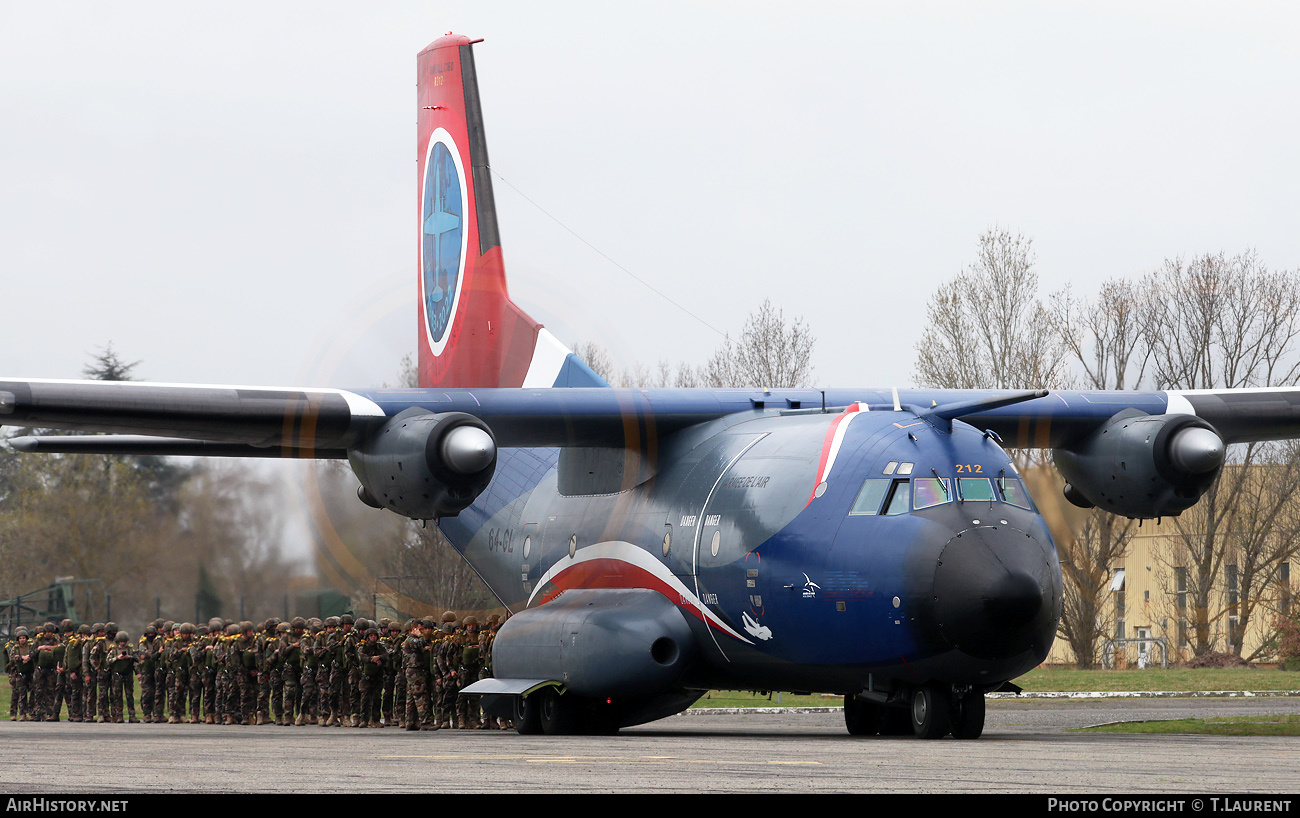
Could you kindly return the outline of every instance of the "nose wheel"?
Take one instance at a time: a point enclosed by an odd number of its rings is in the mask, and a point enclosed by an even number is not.
[[[926,685],[915,690],[912,695],[911,710],[911,722],[914,734],[920,739],[939,739],[951,731],[951,692],[946,686],[934,685]]]
[[[963,696],[954,698],[954,705],[951,717],[952,722],[951,731],[954,738],[961,739],[978,739],[982,733],[985,720],[985,698],[981,691],[973,690],[968,692]]]

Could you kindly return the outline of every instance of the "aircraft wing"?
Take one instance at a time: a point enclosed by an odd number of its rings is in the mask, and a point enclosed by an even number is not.
[[[334,457],[363,440],[370,427],[385,420],[381,408],[346,390],[167,384],[136,382],[33,380],[0,380],[0,424],[33,428],[108,433],[94,436],[48,436],[17,438],[10,443],[22,451],[134,454],[200,454],[234,456],[305,456]]]
[[[1121,411],[1133,409],[1152,415],[1190,413],[1213,425],[1227,444],[1300,436],[1300,388],[1133,392],[1059,391],[993,408],[981,408],[1018,393],[1005,390],[513,388],[473,389],[319,389],[92,381],[0,379],[0,425],[102,433],[93,437],[60,435],[18,438],[15,446],[25,451],[280,457],[342,457],[388,419],[412,407],[431,413],[462,412],[482,419],[501,446],[640,446],[652,438],[730,415],[760,411],[798,413],[837,412],[857,403],[872,411],[915,411],[961,407],[947,414],[998,434],[1007,446],[1049,448],[1067,445],[1087,435]]]

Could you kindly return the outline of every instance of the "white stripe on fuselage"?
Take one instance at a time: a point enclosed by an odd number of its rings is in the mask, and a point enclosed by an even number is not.
[[[591,545],[578,550],[573,557],[563,557],[548,569],[538,581],[528,599],[528,605],[532,605],[540,590],[560,574],[584,562],[606,559],[624,562],[651,575],[679,594],[679,600],[671,600],[678,604],[686,604],[695,609],[706,622],[740,640],[752,644],[752,642],[725,624],[702,603],[700,599],[661,563],[644,549],[625,541],[609,541]]]

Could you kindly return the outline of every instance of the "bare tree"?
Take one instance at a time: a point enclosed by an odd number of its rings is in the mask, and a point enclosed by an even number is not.
[[[698,367],[682,362],[674,364],[661,359],[653,370],[636,361],[619,371],[607,349],[595,342],[577,342],[573,348],[575,354],[612,386],[633,387],[683,388],[704,387],[737,388],[749,387],[794,388],[811,386],[813,381],[812,357],[816,339],[803,318],[787,319],[782,309],[773,306],[769,298],[748,318],[736,341],[728,334],[706,363]]]
[[[1268,270],[1252,251],[1229,258],[1222,254],[1201,256],[1189,262],[1169,259],[1154,280],[1162,297],[1149,299],[1152,366],[1158,385],[1172,390],[1295,385],[1300,378],[1300,356],[1296,355],[1297,316],[1300,312],[1300,272]],[[1227,631],[1229,651],[1240,653],[1241,560],[1263,560],[1262,544],[1271,541],[1286,510],[1284,502],[1300,489],[1300,470],[1293,461],[1296,448],[1250,444],[1236,447],[1227,466],[1202,500],[1175,520],[1176,534],[1162,559],[1186,587],[1171,590],[1185,601],[1190,648],[1198,656],[1214,649],[1217,631]],[[1272,571],[1262,565],[1251,567],[1252,577],[1271,577]],[[1235,618],[1236,625],[1221,629],[1220,621]]]
[[[1125,390],[1139,387],[1151,357],[1151,324],[1153,316],[1150,304],[1153,283],[1136,284],[1126,279],[1110,279],[1102,284],[1095,301],[1080,299],[1069,286],[1051,296],[1049,317],[1053,329],[1063,344],[1069,358],[1082,368],[1085,388],[1100,390]]]
[[[941,388],[991,388],[1004,389],[1057,387],[1066,377],[1062,347],[1054,332],[1046,309],[1038,299],[1038,276],[1035,270],[1031,238],[994,227],[980,237],[977,261],[931,296],[925,334],[917,348],[916,379],[917,385]]]
[[[699,379],[708,385],[727,388],[739,387],[794,388],[811,386],[813,377],[812,357],[816,339],[802,318],[787,320],[782,309],[774,307],[768,298],[756,312],[750,314],[742,331],[735,341],[728,335],[699,373]]]
[[[1100,390],[1134,388],[1140,384],[1150,356],[1147,323],[1149,312],[1146,304],[1148,289],[1121,278],[1104,282],[1095,301],[1080,299],[1069,287],[1051,296],[1050,321],[1070,359],[1082,369],[1085,388]],[[1134,533],[1135,522],[1095,508],[1072,516],[1084,515],[1082,521],[1057,531],[1064,585],[1063,607],[1058,633],[1069,644],[1080,668],[1095,668],[1100,658],[1100,647],[1112,633],[1115,625],[1112,608],[1106,604],[1114,568],[1125,556]]]

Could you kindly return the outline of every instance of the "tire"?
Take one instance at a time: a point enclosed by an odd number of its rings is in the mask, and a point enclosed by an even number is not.
[[[847,694],[844,698],[844,717],[846,727],[850,735],[861,736],[875,736],[881,732],[884,720],[880,712],[881,706],[858,698],[853,694]]]
[[[536,735],[542,733],[542,726],[540,716],[540,693],[536,693],[526,696],[521,695],[515,698],[514,709],[514,720],[517,733],[521,735]]]
[[[915,690],[912,697],[911,714],[911,722],[914,734],[921,739],[940,739],[951,730],[951,707],[949,693],[946,687],[935,685],[927,685]]]
[[[547,735],[572,735],[578,732],[580,718],[576,701],[560,694],[553,688],[546,688],[537,694],[540,698],[539,716],[542,731]]]
[[[952,734],[954,738],[968,740],[980,738],[983,730],[985,719],[985,698],[983,693],[979,691],[972,691],[957,701],[952,714]]]

